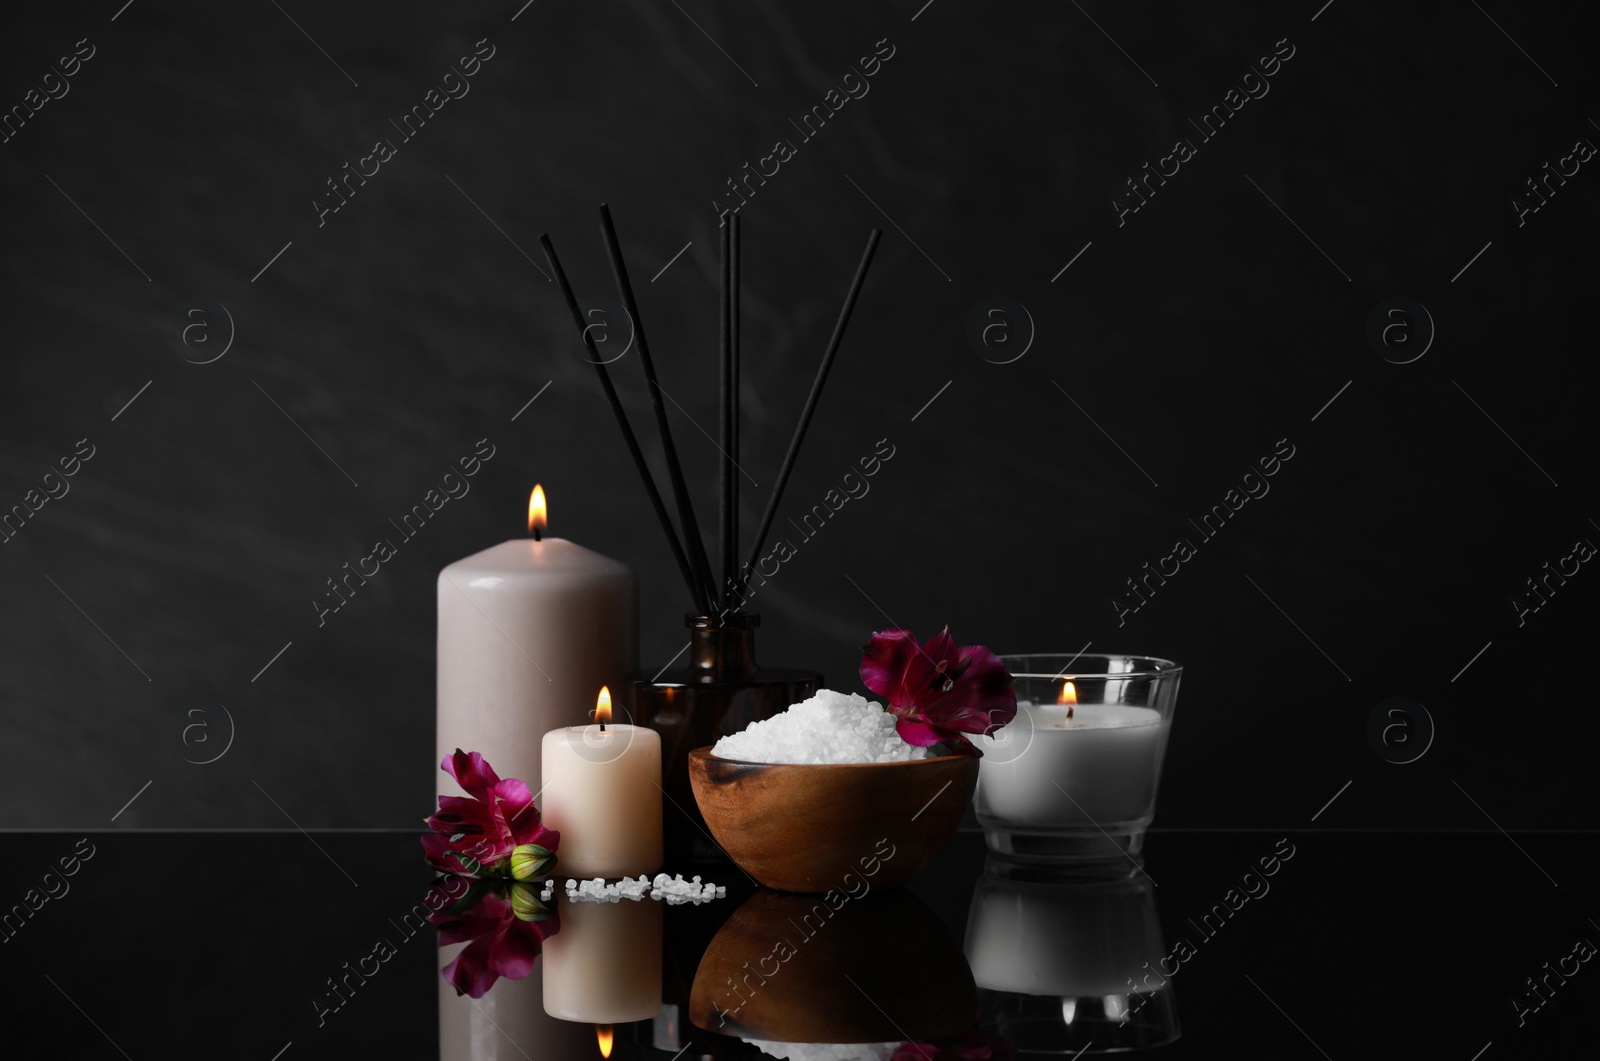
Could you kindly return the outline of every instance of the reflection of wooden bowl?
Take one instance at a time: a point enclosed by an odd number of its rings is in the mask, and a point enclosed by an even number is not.
[[[947,756],[893,763],[853,764],[768,764],[718,758],[706,746],[689,752],[689,770],[693,793],[713,837],[739,866],[768,888],[816,894],[850,887],[847,874],[859,878],[875,866],[870,882],[873,889],[901,886],[952,838],[979,777],[977,757]]]
[[[731,916],[708,947],[700,963],[690,996],[689,1018],[698,1027],[725,1035],[780,1042],[853,1043],[931,1040],[966,1032],[979,1020],[976,987],[964,956],[940,920],[923,902],[907,892],[868,893],[866,882],[854,885],[858,898],[790,895],[767,891],[757,892]]]

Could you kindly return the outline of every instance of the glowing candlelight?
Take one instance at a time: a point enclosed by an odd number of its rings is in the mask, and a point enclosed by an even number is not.
[[[541,485],[536,484],[530,495],[528,514],[528,531],[535,541],[541,541],[545,530],[548,524],[548,514],[546,498]]]

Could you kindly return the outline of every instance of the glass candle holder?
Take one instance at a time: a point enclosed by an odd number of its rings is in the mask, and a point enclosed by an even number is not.
[[[1153,818],[1158,784],[1182,669],[1176,663],[1151,657],[1098,654],[1038,654],[1001,657],[1014,679],[1019,708],[1016,719],[992,736],[978,738],[983,752],[974,808],[991,851],[999,856],[1030,861],[1071,862],[1125,858],[1141,851],[1145,831]]]

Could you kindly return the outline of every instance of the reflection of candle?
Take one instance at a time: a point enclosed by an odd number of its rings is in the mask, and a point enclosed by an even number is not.
[[[1135,821],[1151,813],[1168,724],[1155,709],[1119,704],[1036,704],[1023,701],[1018,710],[1026,715],[1006,727],[1020,731],[1009,748],[988,737],[979,738],[986,755],[981,762],[977,798],[979,816],[1001,820],[1009,826],[1085,827]],[[1071,681],[1063,684],[1062,699],[1075,701]]]
[[[1157,968],[1158,960],[1165,954],[1150,882],[1141,876],[1122,880],[1053,884],[1013,881],[986,876],[979,881],[968,921],[965,951],[978,986],[990,990],[1077,998],[1089,996],[1125,995],[1131,990],[1144,990],[1143,976]],[[1071,1024],[1075,1000],[1070,1011],[1063,1003],[1063,1018]],[[1163,978],[1158,974],[1150,983],[1157,986]]]
[[[604,683],[617,686],[636,663],[636,581],[626,565],[562,539],[543,537],[544,511],[530,501],[529,538],[510,540],[445,567],[438,577],[437,740],[433,766],[459,748],[487,753],[502,777],[520,778],[536,793],[541,786],[538,738],[550,728],[582,722],[592,691]]]
[[[543,772],[542,818],[545,825],[560,832],[559,869],[574,877],[620,877],[659,870],[663,859],[660,735],[646,727],[611,723],[610,691],[602,686],[593,724],[553,729],[542,740]]]
[[[563,1020],[603,1025],[623,1023],[655,1017],[662,1007],[662,902],[650,899],[612,903],[575,902],[562,899],[560,909],[561,931],[545,940],[541,960],[545,967],[543,1000],[545,1013]]]
[[[528,976],[520,980],[501,979],[479,1000],[458,993],[441,975],[438,990],[440,1061],[525,1061],[529,1058],[594,1058],[594,1035],[591,1026],[571,1023],[547,1015],[541,1005],[546,958],[541,956]],[[453,959],[459,948],[441,948],[439,960],[441,967]],[[546,955],[551,941],[545,941]]]

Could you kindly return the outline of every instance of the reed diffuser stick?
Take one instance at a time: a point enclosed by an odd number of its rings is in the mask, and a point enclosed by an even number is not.
[[[799,450],[859,295],[882,234],[881,230],[873,228],[814,380],[755,535],[745,568],[751,568],[756,564]]]
[[[623,435],[625,443],[668,540],[670,548],[698,608],[704,613],[708,603],[700,584],[693,571],[631,427],[606,367],[587,332],[578,303],[548,234],[540,236],[540,242],[569,310],[570,314],[599,377],[603,390]]]
[[[732,518],[732,503],[734,467],[731,451],[733,440],[734,395],[732,389],[733,364],[732,341],[732,322],[731,225],[721,227],[719,253],[720,294],[719,301],[719,447],[721,459],[719,465],[719,551],[721,570],[718,592],[725,601],[731,594],[737,560]]]
[[[731,443],[729,447],[730,459],[735,469],[739,469],[742,397],[741,392],[741,297],[742,275],[741,226],[739,213],[733,213],[731,217],[731,236],[730,269],[732,277],[730,306],[732,359],[731,364]],[[733,558],[729,565],[736,565],[739,536],[741,484],[738,475],[732,475],[731,480],[730,522],[730,539],[733,544]],[[735,567],[726,575],[730,593],[738,574]]]
[[[709,563],[671,431],[660,387],[637,303],[608,206],[603,203],[600,207],[600,225],[616,284],[625,309],[631,318],[634,336],[662,442],[664,454],[690,564],[703,588],[694,598],[702,611],[713,604],[716,596]]]

